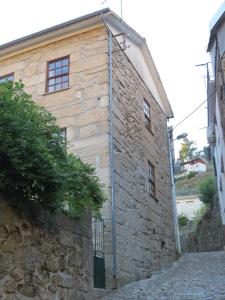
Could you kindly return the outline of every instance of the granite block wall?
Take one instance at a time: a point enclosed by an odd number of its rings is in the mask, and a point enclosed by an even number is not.
[[[117,280],[119,286],[129,282],[149,277],[153,271],[168,264],[177,258],[175,242],[173,218],[172,200],[167,138],[167,120],[166,116],[126,55],[121,49],[114,38],[113,51],[113,120],[114,142],[115,168],[116,226],[117,248]],[[148,160],[155,166],[156,196],[152,197],[148,191]],[[146,122],[144,115],[144,100],[150,105],[151,127]]]
[[[92,238],[91,225],[91,217],[90,213],[81,219],[71,219],[64,215],[57,215],[43,209],[31,207],[26,205],[19,209],[13,206],[7,201],[0,197],[0,299],[15,300],[25,300],[29,299],[40,300],[93,300],[93,262]]]

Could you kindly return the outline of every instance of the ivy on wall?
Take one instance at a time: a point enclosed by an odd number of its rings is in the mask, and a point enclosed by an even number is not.
[[[67,211],[71,216],[81,215],[85,208],[91,208],[97,212],[105,199],[102,189],[93,167],[84,163],[77,157],[67,151],[68,144],[61,134],[61,130],[56,123],[56,119],[45,109],[37,105],[32,101],[31,96],[24,91],[24,87],[22,83],[14,83],[8,82],[0,85],[0,191],[15,201],[32,201],[54,210]]]

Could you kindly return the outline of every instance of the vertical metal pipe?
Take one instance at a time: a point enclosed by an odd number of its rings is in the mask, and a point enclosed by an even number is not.
[[[112,84],[112,34],[110,30],[109,33],[109,106],[110,128],[110,145],[111,175],[111,198],[112,220],[112,273],[114,280],[113,288],[117,288],[116,283],[116,276],[117,272],[116,267],[116,215],[115,208],[116,210],[115,199],[115,195],[114,186],[115,182],[114,173],[114,151],[113,130],[113,109],[112,105],[113,105]]]
[[[175,231],[176,247],[180,255],[181,253],[180,239],[179,232],[178,221],[177,217],[176,198],[176,192],[174,178],[174,164],[173,164],[171,144],[173,142],[171,136],[173,136],[169,130],[170,129],[167,129],[168,135],[168,145],[169,159],[170,171],[171,179],[172,195],[173,211],[174,223]],[[173,131],[172,127],[170,130]]]

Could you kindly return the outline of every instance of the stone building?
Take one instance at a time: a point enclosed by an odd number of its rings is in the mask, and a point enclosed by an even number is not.
[[[56,116],[59,125],[68,139],[70,149],[86,162],[95,166],[98,175],[104,185],[108,200],[101,211],[104,222],[104,246],[107,290],[128,282],[148,277],[152,272],[176,259],[176,252],[174,228],[167,128],[167,121],[173,114],[163,86],[145,40],[134,30],[109,9],[104,9],[0,46],[0,82],[7,79],[17,81],[22,80],[28,92],[36,103],[45,107]]]
[[[221,216],[223,225],[225,225],[225,175],[224,171],[225,153],[225,76],[225,42],[224,38],[225,32],[225,4],[223,4],[213,18],[210,24],[210,37],[207,51],[210,53],[212,64],[213,78],[210,78],[208,73],[208,85],[207,83],[208,91],[208,123],[207,136],[210,146],[213,159],[219,198]]]

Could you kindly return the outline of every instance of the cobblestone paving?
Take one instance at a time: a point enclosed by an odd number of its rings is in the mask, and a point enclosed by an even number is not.
[[[187,254],[180,258],[178,262],[175,262],[171,268],[157,272],[150,278],[134,283],[129,284],[109,295],[101,299],[104,300],[164,300],[225,300],[225,252],[207,252]]]

